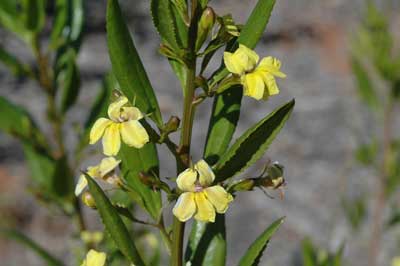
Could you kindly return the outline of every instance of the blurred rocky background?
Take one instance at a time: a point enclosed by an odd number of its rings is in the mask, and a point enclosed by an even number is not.
[[[368,243],[370,239],[369,221],[362,225],[359,234],[354,233],[345,218],[341,203],[342,197],[355,197],[363,191],[374,193],[374,174],[354,165],[353,152],[360,140],[358,136],[365,126],[362,121],[368,118],[358,99],[349,62],[349,45],[360,21],[365,0],[294,0],[288,1],[278,0],[265,35],[256,50],[262,56],[271,55],[281,59],[287,79],[279,81],[282,94],[266,102],[258,102],[246,97],[237,132],[241,133],[275,107],[292,98],[296,98],[296,107],[293,115],[262,161],[247,174],[255,176],[268,159],[284,164],[287,183],[284,200],[280,200],[277,193],[270,192],[276,198],[272,199],[261,192],[239,194],[228,213],[228,265],[235,265],[248,246],[265,227],[280,216],[287,216],[284,225],[273,238],[260,265],[277,266],[300,265],[300,241],[308,235],[317,244],[331,250],[337,249],[342,242],[346,243],[345,253],[346,265],[355,266],[367,265]],[[0,133],[0,216],[3,221],[15,224],[34,239],[65,260],[70,260],[69,251],[74,249],[74,243],[67,237],[73,228],[61,213],[50,211],[34,201],[33,196],[26,192],[29,187],[28,173],[25,167],[22,149],[16,140]],[[122,4],[138,49],[156,91],[165,120],[171,115],[180,115],[181,90],[166,60],[157,53],[159,40],[149,15],[149,0],[122,0]],[[70,143],[74,143],[74,124],[80,121],[99,88],[103,76],[110,68],[105,36],[105,1],[87,0],[85,4],[88,13],[82,50],[79,59],[83,85],[79,98],[78,108],[67,115],[72,127],[64,128]],[[24,105],[34,117],[45,116],[45,99],[34,82],[15,79],[0,63],[0,93],[17,103]],[[33,254],[14,243],[0,239],[0,266],[42,265]],[[232,13],[237,22],[244,23],[257,0],[215,0],[210,2],[218,13]],[[197,112],[193,141],[193,153],[196,160],[201,157],[210,111]],[[400,4],[399,0],[388,0],[378,2],[390,18],[392,30],[400,36]],[[25,47],[11,35],[0,30],[0,44],[28,61],[32,58]],[[389,265],[390,258],[400,253],[395,247],[396,234],[384,238],[379,265]],[[162,149],[160,156],[164,176],[174,176],[174,161],[166,160]],[[101,228],[97,218],[89,209],[86,217],[91,228]],[[38,120],[42,128],[50,130],[44,120]],[[82,162],[82,168],[86,167],[90,159]],[[366,125],[372,130],[376,130],[373,125]]]

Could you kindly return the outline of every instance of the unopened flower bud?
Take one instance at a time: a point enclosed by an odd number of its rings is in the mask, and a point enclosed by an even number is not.
[[[96,205],[95,201],[93,197],[90,192],[89,194],[89,192],[87,192],[87,191],[82,194],[82,202],[87,206],[93,209],[96,209]]]
[[[207,37],[211,31],[215,23],[216,17],[215,13],[211,7],[207,7],[203,12],[199,22],[198,29],[196,44],[196,51],[200,50],[201,47],[205,41]]]
[[[250,191],[254,188],[255,184],[255,183],[254,179],[247,179],[239,181],[230,187],[229,190],[230,192],[243,191]]]
[[[163,131],[168,134],[169,133],[177,131],[177,128],[178,130],[180,124],[180,120],[179,118],[175,116],[171,116],[167,123],[164,125],[164,129]]]

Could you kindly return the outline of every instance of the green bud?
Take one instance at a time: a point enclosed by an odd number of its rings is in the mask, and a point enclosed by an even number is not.
[[[215,23],[216,17],[215,13],[211,7],[207,7],[203,12],[199,22],[198,29],[196,44],[196,51],[200,50],[201,46],[203,45],[205,41],[212,29]]]
[[[86,191],[86,192],[83,193],[81,199],[82,197],[82,202],[87,206],[93,209],[96,209],[96,205],[95,201],[93,197],[90,193]]]
[[[244,191],[250,191],[254,188],[255,184],[256,183],[254,179],[244,179],[246,180],[241,180],[230,186],[229,191],[229,192]]]
[[[179,118],[175,116],[171,116],[167,123],[164,126],[164,133],[169,133],[174,132],[178,130],[180,124],[180,120]]]

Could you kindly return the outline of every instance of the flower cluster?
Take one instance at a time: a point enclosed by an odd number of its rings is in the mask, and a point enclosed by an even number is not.
[[[266,57],[262,59],[258,65],[259,57],[256,52],[243,45],[240,44],[238,49],[234,53],[224,52],[224,63],[228,70],[233,74],[240,77],[240,81],[244,88],[244,94],[258,100],[262,99],[266,100],[270,96],[278,94],[279,90],[274,77],[286,78],[286,75],[280,71],[281,63],[278,59],[271,57]]]

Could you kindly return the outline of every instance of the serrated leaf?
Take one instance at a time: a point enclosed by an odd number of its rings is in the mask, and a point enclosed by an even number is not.
[[[177,33],[176,26],[174,22],[175,20],[173,16],[171,2],[170,0],[151,0],[151,11],[154,24],[157,30],[165,43],[171,47],[175,51],[179,49],[176,32]]]
[[[156,97],[135,46],[123,17],[117,0],[109,0],[107,10],[107,38],[109,51],[113,72],[120,86],[121,90],[128,98],[131,102],[135,97],[136,101],[136,106],[143,112],[151,115],[151,117],[158,126],[162,126],[162,118]]]
[[[259,263],[261,257],[270,239],[273,235],[278,229],[283,222],[285,218],[280,218],[269,226],[251,245],[239,262],[239,266],[257,266]]]
[[[210,165],[215,164],[226,151],[229,146],[237,124],[240,114],[241,99],[243,94],[241,86],[236,86],[223,92],[215,97],[210,119],[206,145],[205,144],[204,157]]]
[[[136,202],[139,204],[157,221],[158,220],[161,208],[161,195],[159,191],[154,190],[150,187],[142,183],[139,178],[139,173],[144,172],[148,174],[158,176],[159,172],[159,164],[156,146],[154,143],[148,143],[143,148],[139,149],[129,147],[123,144],[120,151],[119,156],[122,161],[121,167],[123,175],[131,189],[139,195],[141,200]]]
[[[366,70],[363,66],[359,59],[358,59],[354,57],[352,59],[352,70],[354,74],[357,84],[357,89],[360,97],[363,102],[369,107],[375,109],[380,105],[378,96],[375,91],[372,82],[369,77],[369,75]]]
[[[143,266],[145,265],[133,241],[130,236],[128,231],[124,223],[118,213],[97,183],[88,175],[86,174],[86,179],[87,179],[90,191],[95,201],[96,206],[104,224],[107,231],[109,233],[115,244],[118,248],[124,255],[127,258],[133,263],[138,266]]]
[[[207,223],[196,221],[193,222],[192,228],[185,255],[185,260],[190,261],[193,265],[206,266],[210,265],[215,266],[224,266],[226,259],[226,240],[225,217],[223,214],[217,214],[215,223]]]
[[[11,229],[5,229],[7,230],[2,230],[0,231],[0,235],[2,235],[7,238],[18,242],[32,251],[42,259],[45,263],[45,265],[50,266],[64,266],[64,263],[52,255],[46,250],[30,238],[24,234],[19,231]]]
[[[256,161],[262,157],[269,146],[275,138],[289,117],[293,109],[295,101],[293,100],[278,108],[266,117],[250,128],[240,137],[236,141],[232,146],[221,158],[215,167],[215,174],[217,178],[216,182],[232,177],[236,174],[246,169]]]
[[[23,16],[23,20],[26,28],[30,31],[38,33],[39,32],[43,29],[45,22],[46,13],[45,12],[45,0],[23,0],[22,2]]]

